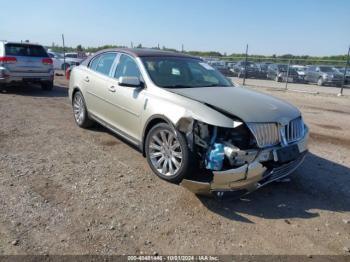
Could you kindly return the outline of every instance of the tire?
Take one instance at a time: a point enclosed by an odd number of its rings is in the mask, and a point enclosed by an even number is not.
[[[324,85],[323,81],[324,80],[320,77],[317,82],[318,87],[319,86],[323,86]]]
[[[93,125],[93,121],[89,118],[88,113],[86,106],[86,104],[83,96],[81,92],[79,91],[78,91],[74,93],[72,101],[73,112],[75,121],[78,126],[82,128],[87,128]]]
[[[54,86],[53,81],[48,81],[46,82],[42,82],[41,84],[41,88],[46,91],[50,91],[52,90]]]
[[[184,135],[181,132],[177,131],[168,124],[164,123],[160,123],[151,128],[147,135],[145,143],[145,152],[148,163],[154,173],[162,179],[172,183],[180,183],[184,177],[189,174],[192,169],[193,165],[191,164],[193,160],[192,154],[189,149]]]
[[[281,81],[280,77],[276,76],[275,79],[276,82],[281,82]]]

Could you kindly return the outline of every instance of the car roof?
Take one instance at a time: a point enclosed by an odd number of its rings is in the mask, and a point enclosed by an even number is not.
[[[183,57],[200,59],[197,57],[192,56],[185,54],[176,52],[166,51],[154,49],[136,48],[111,48],[113,49],[109,49],[101,50],[95,54],[111,51],[119,52],[124,53],[131,55],[135,57],[146,57],[163,56],[170,57],[168,56],[177,57]]]
[[[92,58],[93,58],[103,53],[110,52],[117,52],[127,54],[136,58],[139,57],[177,57],[190,58],[194,59],[201,60],[200,58],[193,56],[181,53],[168,51],[159,50],[155,49],[137,48],[110,48],[112,49],[107,49],[101,50],[97,52],[93,55],[84,60],[83,65],[88,65]]]
[[[17,44],[26,45],[30,45],[43,46],[37,43],[25,42],[15,42],[3,40],[0,40],[0,42],[4,43],[5,44]]]

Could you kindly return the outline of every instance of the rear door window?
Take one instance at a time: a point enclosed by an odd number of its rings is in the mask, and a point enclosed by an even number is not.
[[[116,57],[116,53],[107,53],[102,55],[101,55],[100,59],[99,59],[95,70],[100,73],[105,75],[109,75],[111,68]]]
[[[89,65],[89,68],[95,71],[98,63],[101,56],[95,56],[97,57],[93,58]]]
[[[5,47],[5,54],[8,56],[16,56],[35,57],[48,57],[48,55],[46,51],[43,47],[38,45],[18,44],[6,44]]]

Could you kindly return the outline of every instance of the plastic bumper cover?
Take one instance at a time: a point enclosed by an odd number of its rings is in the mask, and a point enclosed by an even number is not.
[[[185,179],[181,183],[181,185],[196,194],[203,195],[210,195],[214,192],[235,191],[241,191],[247,193],[251,192],[265,185],[289,175],[297,169],[303,161],[307,152],[307,148],[308,132],[304,137],[304,138],[295,143],[298,147],[299,151],[299,156],[295,159],[289,162],[282,164],[275,168],[271,169],[267,169],[260,161],[259,157],[253,162],[234,169],[222,171],[213,171],[213,178],[211,182],[203,182]],[[265,154],[267,150],[274,156],[274,151],[278,148],[272,148],[270,149],[264,150],[259,154]]]

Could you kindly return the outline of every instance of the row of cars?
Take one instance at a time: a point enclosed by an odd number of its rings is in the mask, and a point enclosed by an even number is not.
[[[279,82],[285,81],[299,83],[315,83],[321,86],[324,85],[334,85],[339,86],[342,84],[344,75],[345,68],[329,66],[328,65],[320,66],[313,65],[307,66],[296,65],[278,64],[268,62],[260,63],[255,63],[248,61],[231,62],[219,61],[209,61],[207,62],[227,76],[235,76],[241,78],[245,77],[248,78],[267,79]],[[350,71],[347,71],[345,78],[345,84],[350,83]]]

